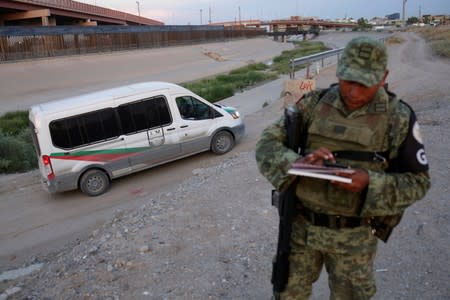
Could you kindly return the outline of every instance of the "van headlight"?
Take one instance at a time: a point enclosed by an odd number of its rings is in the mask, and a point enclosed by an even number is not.
[[[230,112],[231,116],[235,119],[237,119],[241,116],[240,115],[238,111],[232,111],[234,112]]]
[[[228,113],[235,119],[236,119],[240,118],[240,114],[239,113],[235,108],[231,107],[223,107],[224,110]]]

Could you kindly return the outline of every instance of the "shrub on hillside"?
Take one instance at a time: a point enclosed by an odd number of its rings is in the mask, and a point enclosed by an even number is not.
[[[434,54],[438,55],[443,57],[450,58],[450,40],[442,40],[438,41],[434,41],[430,43],[430,47],[431,47]]]
[[[15,111],[13,112],[9,112],[0,117],[0,129],[5,135],[14,136],[18,135],[23,129],[28,127],[28,112],[26,111]]]
[[[31,133],[29,128],[25,128],[15,136],[6,135],[0,130],[0,173],[7,173],[22,172],[37,168],[36,155],[31,142]]]

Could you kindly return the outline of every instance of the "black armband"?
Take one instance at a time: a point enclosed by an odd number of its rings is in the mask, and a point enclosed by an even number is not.
[[[417,119],[413,110],[411,109],[408,132],[406,137],[400,147],[398,151],[398,155],[395,159],[390,162],[390,167],[387,171],[404,173],[405,172],[411,172],[415,173],[428,171],[429,168],[421,135],[419,125]]]

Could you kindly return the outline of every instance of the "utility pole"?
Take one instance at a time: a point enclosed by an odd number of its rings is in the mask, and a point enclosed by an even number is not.
[[[202,25],[202,11],[204,10],[200,9],[200,25]]]
[[[209,23],[210,25],[212,21],[211,20],[211,7],[209,7]]]
[[[241,10],[239,5],[238,9],[239,17],[239,25],[241,25]]]
[[[136,1],[138,13],[139,18],[140,16],[140,5],[139,1]]]
[[[406,23],[405,22],[405,8],[407,0],[403,0],[403,10],[402,12],[403,14],[402,18],[403,24],[404,27]]]

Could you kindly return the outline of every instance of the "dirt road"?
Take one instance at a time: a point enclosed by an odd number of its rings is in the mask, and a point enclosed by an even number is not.
[[[257,171],[254,159],[254,145],[262,129],[278,117],[282,111],[278,101],[269,101],[270,105],[248,114],[245,119],[248,131],[244,141],[226,156],[217,156],[207,153],[130,176],[114,182],[110,193],[94,199],[83,197],[77,192],[48,197],[40,189],[34,173],[9,177],[1,181],[0,196],[0,249],[3,253],[0,272],[26,264],[42,262],[41,270],[25,277],[0,283],[0,291],[9,288],[19,289],[12,299],[77,298],[166,299],[268,299],[270,292],[269,274],[271,257],[275,247],[277,219],[275,212],[269,205],[270,186]],[[430,57],[422,39],[412,34],[401,34],[406,42],[389,46],[391,72],[389,81],[391,88],[415,108],[421,122],[432,173],[432,189],[425,198],[409,209],[387,245],[381,244],[376,264],[378,287],[377,299],[449,299],[449,233],[448,174],[450,159],[448,152],[450,144],[448,126],[450,112],[449,61]],[[261,86],[251,91],[251,97],[244,93],[239,96],[240,101],[267,97],[267,87]],[[334,80],[334,68],[321,71],[317,86],[324,87]],[[326,278],[322,278],[315,287],[314,300],[327,298]],[[282,87],[281,80],[272,84],[271,90]],[[61,247],[66,242],[64,249],[42,256]],[[37,256],[33,261],[25,251]],[[8,247],[17,242],[15,250]]]

